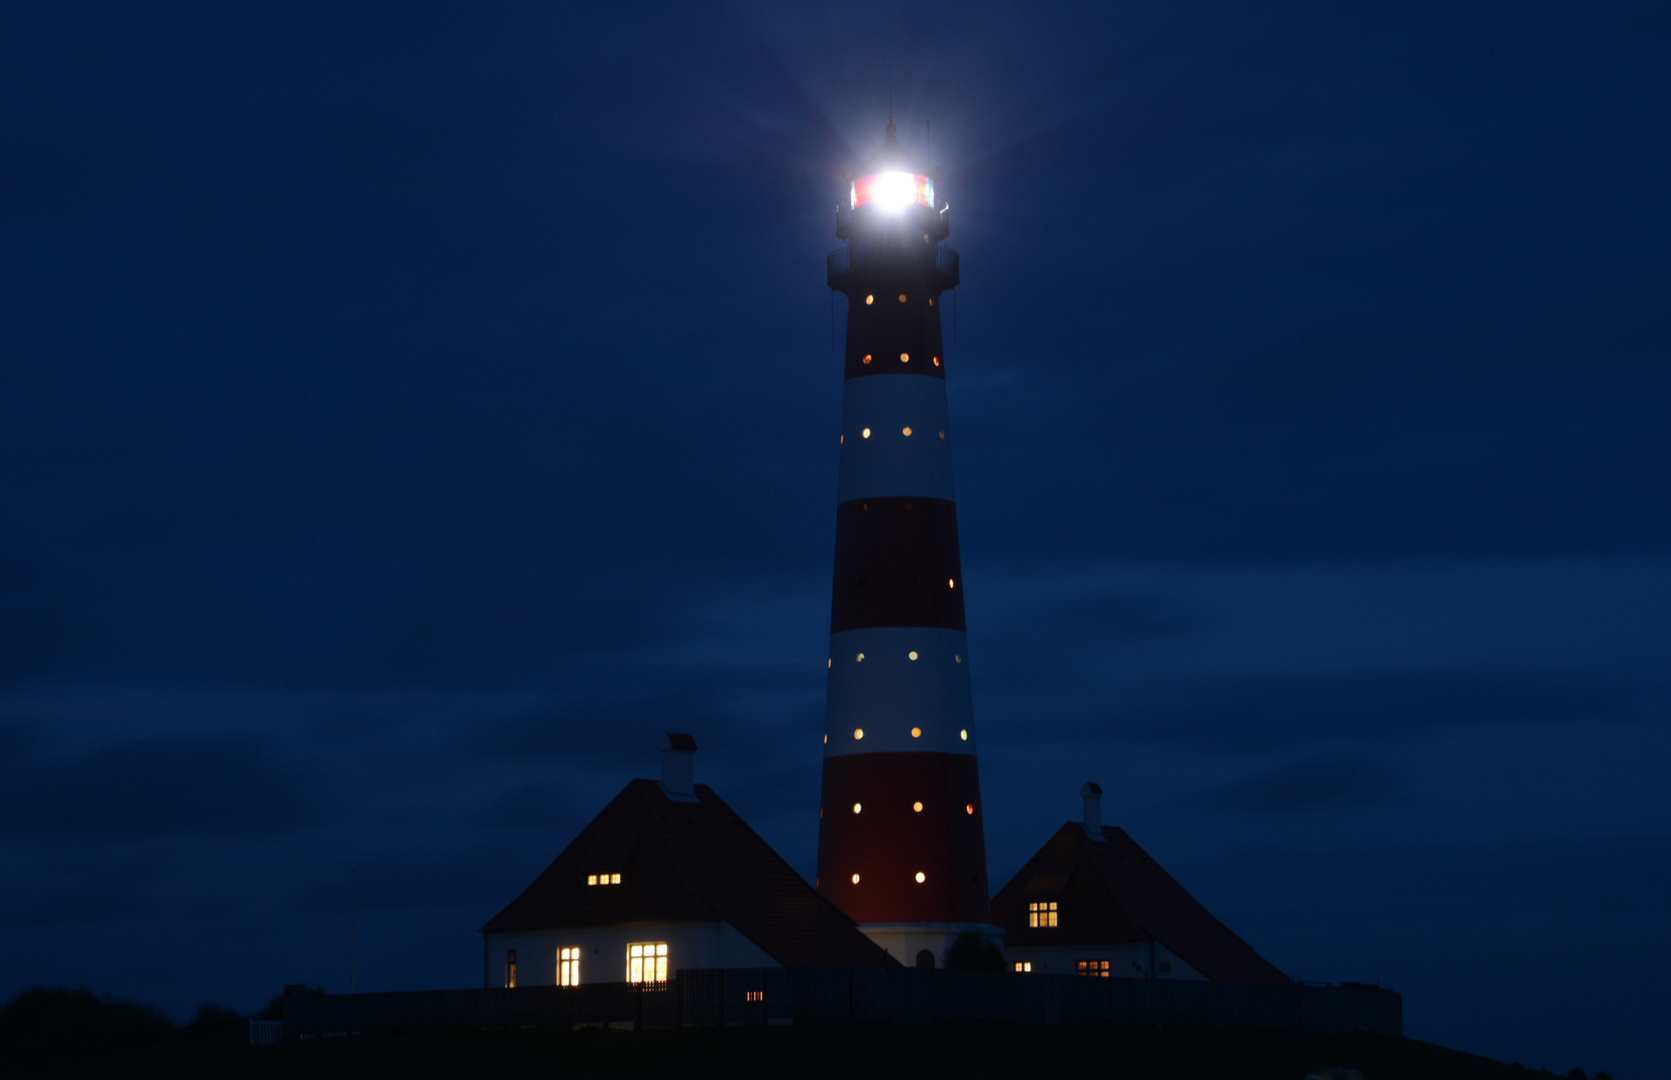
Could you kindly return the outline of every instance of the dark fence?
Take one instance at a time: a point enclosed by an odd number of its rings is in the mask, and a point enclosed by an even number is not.
[[[285,1037],[304,1038],[367,1032],[469,1030],[494,1028],[604,1026],[637,1029],[645,1027],[966,1021],[1029,1023],[1119,1023],[1211,1027],[1272,1028],[1331,1033],[1363,1031],[1402,1035],[1402,997],[1393,991],[1366,985],[1240,985],[1189,981],[879,968],[798,970],[772,969],[680,970],[672,982],[649,988],[620,983],[477,990],[430,991],[284,998]]]

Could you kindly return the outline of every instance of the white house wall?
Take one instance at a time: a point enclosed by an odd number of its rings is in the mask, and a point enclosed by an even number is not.
[[[628,926],[495,934],[487,935],[485,985],[490,988],[505,986],[506,950],[516,950],[519,987],[557,984],[559,948],[581,948],[581,983],[627,981],[629,945],[664,941],[668,946],[668,972],[670,977],[680,968],[747,968],[778,967],[782,965],[725,921],[695,923],[633,924]]]
[[[1123,943],[1109,946],[1071,945],[1043,947],[1010,945],[1005,951],[1006,962],[1013,969],[1015,962],[1031,962],[1033,973],[1050,974],[1076,974],[1078,960],[1110,960],[1111,977],[1150,977],[1151,947],[1146,943]],[[1206,981],[1201,974],[1158,942],[1153,949],[1155,968],[1154,977],[1164,979]],[[1170,970],[1162,969],[1169,963]]]

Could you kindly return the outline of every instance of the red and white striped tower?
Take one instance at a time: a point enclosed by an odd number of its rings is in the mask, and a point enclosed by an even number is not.
[[[932,175],[898,143],[890,121],[885,143],[853,176],[849,203],[838,212],[837,235],[848,244],[828,258],[828,285],[849,298],[818,870],[818,889],[904,964],[941,965],[952,942],[966,933],[999,944],[1003,931],[991,925],[951,456],[939,298],[959,282],[957,254],[940,245],[949,233],[949,210],[935,201]]]

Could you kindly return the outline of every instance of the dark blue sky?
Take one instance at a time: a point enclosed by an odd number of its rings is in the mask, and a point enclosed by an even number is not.
[[[477,926],[513,896],[630,777],[654,774],[658,732],[694,731],[699,771],[804,873],[814,853],[841,377],[823,274],[843,166],[875,148],[891,97],[907,144],[922,153],[927,120],[965,269],[948,363],[992,878],[1005,881],[1098,779],[1119,822],[1268,958],[1301,979],[1381,981],[1404,992],[1410,1034],[1511,1060],[1645,1075],[1660,1069],[1671,950],[1671,319],[1671,19],[1660,4],[764,6],[73,4],[55,0],[0,12],[0,995],[37,983],[84,985],[185,1010],[207,1000],[251,1009],[290,980],[346,987],[349,868],[361,868],[361,989],[474,985],[481,975]]]

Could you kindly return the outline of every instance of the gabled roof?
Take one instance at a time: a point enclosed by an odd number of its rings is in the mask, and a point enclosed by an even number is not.
[[[991,902],[994,921],[1006,929],[1006,945],[1111,945],[1154,941],[1170,950],[1211,982],[1285,984],[1292,982],[1210,913],[1119,827],[1103,827],[1101,842],[1092,839],[1081,824],[1072,821],[1055,834]],[[1051,900],[1059,901],[1059,926],[1048,929],[1028,928],[1028,902]]]
[[[726,921],[785,967],[878,967],[897,963],[833,905],[822,897],[706,785],[695,785],[696,802],[674,801],[655,780],[632,780],[523,893],[482,928],[483,934],[611,926],[636,923]],[[621,873],[620,885],[587,886],[588,874]]]

